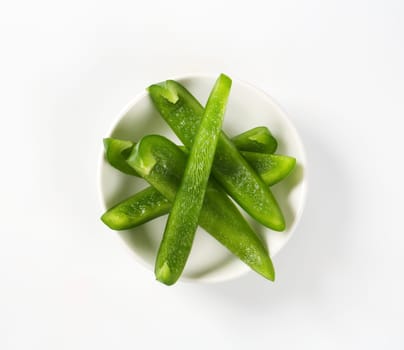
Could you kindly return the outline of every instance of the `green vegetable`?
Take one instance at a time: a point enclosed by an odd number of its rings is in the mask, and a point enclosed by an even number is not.
[[[277,141],[270,132],[268,128],[261,126],[249,130],[232,138],[233,142],[239,151],[248,151],[253,152],[266,153],[270,154],[275,153],[278,145]]]
[[[296,163],[296,159],[292,157],[282,155],[251,152],[240,152],[243,156],[257,173],[258,173],[260,177],[265,183],[267,185],[271,186],[279,182],[289,175],[294,168]]]
[[[202,207],[207,185],[211,170],[216,148],[231,87],[231,79],[222,74],[217,80],[210,94],[205,111],[192,145],[182,180],[171,209],[166,225],[163,237],[157,256],[155,271],[156,279],[168,285],[175,283],[182,273],[191,250],[194,237],[198,225],[199,215]]]
[[[274,280],[275,275],[272,263],[264,246],[236,207],[219,185],[211,178],[208,183],[205,197],[199,219],[199,225],[259,274],[270,280]],[[128,160],[128,164],[134,168],[141,176],[170,201],[174,201],[178,189],[186,166],[187,157],[182,150],[168,139],[158,135],[149,135],[142,138],[133,151]],[[179,248],[181,249],[181,242]]]
[[[133,142],[129,141],[110,138],[105,138],[104,143],[105,155],[108,162],[115,168],[127,174],[131,175],[138,176],[135,170],[129,166],[126,162],[127,158],[131,152],[134,146]]]
[[[123,230],[135,227],[160,216],[167,214],[171,207],[171,203],[159,192],[152,187],[148,187],[109,209],[101,218],[104,223],[111,228],[117,230]]]
[[[277,231],[285,230],[285,223],[283,215],[274,197],[269,189],[240,154],[234,144],[222,131],[218,141],[212,172],[216,178],[226,190],[237,202],[243,208],[253,217],[262,224]],[[204,110],[197,100],[179,83],[170,80],[158,85],[152,85],[148,89],[153,102],[160,113],[187,148],[191,147],[203,114]]]
[[[117,204],[105,212],[101,218],[104,223],[114,230],[123,230],[135,227],[148,221],[168,213],[171,208],[171,204],[167,202],[166,198],[160,194],[157,190],[150,187],[140,192]],[[296,162],[295,158],[280,155],[262,154],[254,152],[241,152],[244,157],[267,185],[272,185],[284,179],[293,169]],[[104,140],[105,148],[109,150],[110,156],[106,158],[110,163],[114,164],[117,169],[125,172],[127,164],[128,152],[134,148],[135,144],[130,141],[109,138]],[[121,167],[123,163],[126,167]]]

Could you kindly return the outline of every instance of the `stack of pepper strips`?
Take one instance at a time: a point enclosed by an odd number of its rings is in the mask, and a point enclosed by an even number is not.
[[[123,230],[135,227],[165,214],[169,214],[162,241],[157,256],[155,269],[156,279],[168,285],[174,284],[181,275],[189,255],[196,230],[199,225],[259,274],[272,281],[275,277],[273,265],[266,249],[256,234],[227,195],[228,194],[249,214],[264,226],[279,231],[285,230],[285,222],[281,211],[269,187],[285,178],[294,168],[296,161],[291,157],[273,154],[277,147],[277,142],[266,127],[258,127],[247,131],[231,139],[221,130],[225,110],[231,87],[231,79],[222,74],[217,80],[212,90],[205,108],[179,83],[171,80],[150,86],[148,90],[154,105],[185,146],[178,146],[161,135],[146,135],[137,143],[111,138],[104,139],[106,158],[111,165],[124,173],[144,178],[150,186],[110,208],[100,219],[113,230]]]

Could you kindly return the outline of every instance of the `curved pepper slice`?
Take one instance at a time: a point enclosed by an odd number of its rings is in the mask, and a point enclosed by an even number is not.
[[[282,155],[251,152],[240,152],[243,156],[259,175],[266,185],[271,186],[279,182],[285,178],[291,173],[294,168],[296,164],[296,159],[292,157]]]
[[[152,187],[148,187],[141,191],[120,202],[108,210],[102,215],[101,219],[106,225],[115,230],[126,230],[140,225],[151,220],[168,213],[171,208],[171,203],[160,193]]]
[[[246,131],[232,138],[232,141],[239,151],[248,151],[253,152],[266,153],[270,154],[275,153],[278,145],[277,141],[271,133],[267,127],[261,126]]]

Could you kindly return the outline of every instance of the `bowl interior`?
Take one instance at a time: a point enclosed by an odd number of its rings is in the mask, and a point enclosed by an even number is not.
[[[257,126],[267,126],[278,140],[279,145],[276,153],[294,156],[297,160],[297,166],[288,178],[271,188],[285,215],[287,229],[283,232],[276,232],[266,228],[249,218],[246,213],[242,212],[267,246],[271,256],[275,256],[290,238],[297,224],[304,206],[306,189],[306,178],[303,174],[306,168],[306,159],[302,143],[294,127],[284,113],[268,95],[248,84],[234,80],[225,117],[223,129],[230,137]],[[247,266],[236,258],[219,243],[202,229],[198,228],[191,253],[181,279],[189,279],[207,282],[221,281],[237,277],[249,270]],[[135,141],[147,134],[161,134],[180,144],[178,139],[155,109],[148,95],[144,93],[133,100],[118,117],[108,136]],[[118,233],[139,261],[153,270],[156,255],[167,217],[163,216],[137,228]],[[108,208],[149,185],[144,180],[121,173],[110,166],[102,156],[100,168],[100,188],[103,207]],[[216,78],[207,76],[195,76],[177,79],[204,105]]]

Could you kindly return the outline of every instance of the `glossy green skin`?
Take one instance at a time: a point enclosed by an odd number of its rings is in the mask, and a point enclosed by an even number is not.
[[[157,217],[167,214],[171,208],[171,203],[154,188],[150,187],[142,191],[117,204],[105,212],[101,218],[104,223],[112,229],[117,230],[124,230],[133,228]],[[272,185],[277,183],[284,179],[293,169],[296,162],[295,158],[279,155],[263,154],[255,152],[241,152],[244,157],[267,185]],[[116,169],[125,172],[129,154],[136,144],[130,141],[109,138],[104,140],[106,151],[109,150],[109,155],[107,159]],[[137,177],[137,172],[133,170]],[[183,152],[186,151],[180,147]],[[253,147],[248,148],[253,150]]]
[[[168,213],[171,208],[171,204],[162,194],[152,187],[148,187],[143,190],[130,197],[114,206],[104,213],[101,219],[106,225],[115,230],[126,230],[140,225],[153,219]]]
[[[274,280],[275,274],[271,260],[264,246],[234,204],[216,182],[211,178],[208,183],[205,197],[199,219],[199,225],[259,274],[270,280]],[[170,201],[174,201],[178,189],[186,166],[187,157],[180,148],[166,138],[156,135],[147,135],[136,146],[128,160],[129,164],[156,189]],[[178,249],[183,249],[180,241]]]
[[[285,230],[285,221],[283,215],[275,198],[269,189],[238,151],[235,145],[222,131],[218,141],[212,172],[217,180],[245,211],[262,224],[274,230],[281,231]],[[179,83],[170,80],[158,85],[153,85],[148,88],[152,101],[162,116],[187,148],[191,147],[203,114],[205,110],[194,97]]]
[[[131,152],[134,146],[134,143],[130,141],[111,138],[106,138],[102,141],[104,142],[105,156],[110,165],[119,170],[129,175],[139,176],[134,169],[129,166],[126,161],[127,158]]]
[[[155,270],[156,279],[164,283],[170,285],[176,282],[182,273],[191,250],[193,241],[198,225],[199,217],[202,207],[215,153],[216,147],[221,129],[231,87],[231,79],[222,74],[217,80],[210,94],[202,119],[190,150],[185,170],[167,221],[163,237],[157,256]]]
[[[275,153],[278,145],[277,141],[270,132],[268,128],[261,126],[249,130],[232,138],[232,141],[239,151],[246,151],[253,152],[266,153],[270,154]]]
[[[243,156],[259,175],[266,185],[271,186],[279,182],[289,175],[295,167],[296,163],[296,159],[292,157],[274,154],[270,154],[251,152],[242,152],[241,153]]]

